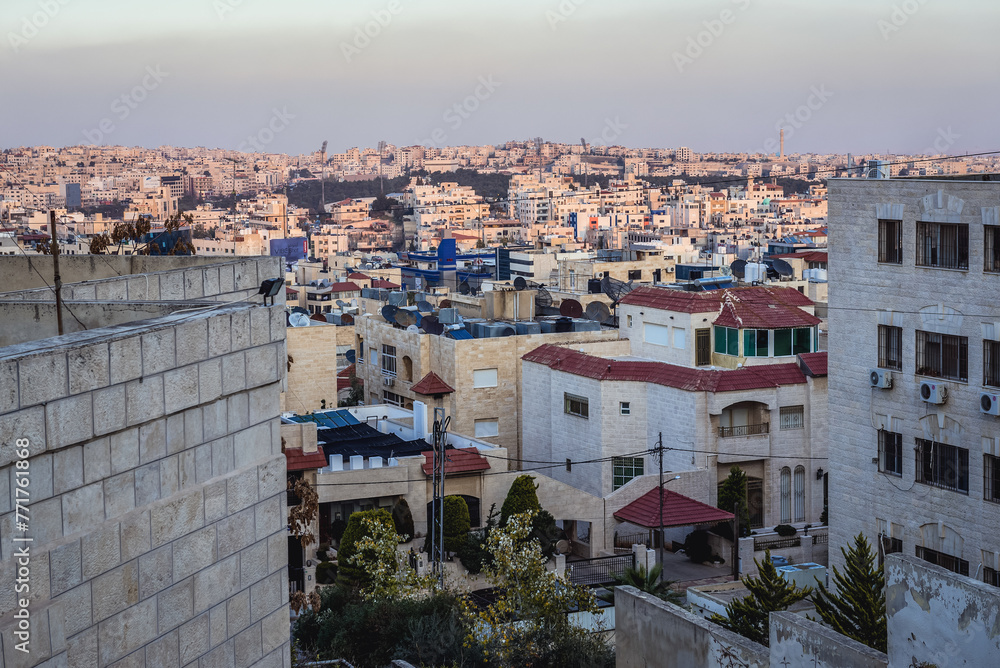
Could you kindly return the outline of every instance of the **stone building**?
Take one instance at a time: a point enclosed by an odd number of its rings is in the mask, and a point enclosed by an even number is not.
[[[4,284],[20,291],[0,294],[0,525],[0,638],[4,666],[180,666],[199,665],[284,666],[289,658],[285,469],[278,424],[279,397],[285,374],[283,295],[273,307],[262,306],[257,292],[262,280],[282,276],[278,259],[265,258],[220,262],[216,258],[62,257],[65,335],[57,336],[52,295],[50,257],[1,259]],[[28,654],[18,650],[25,616],[29,621]],[[20,573],[29,587],[15,595],[14,583]]]
[[[1000,424],[997,412],[1000,378],[1000,320],[996,297],[1000,281],[1000,185],[985,176],[905,179],[834,179],[830,181],[830,374],[831,452],[830,517],[832,545],[844,545],[861,530],[881,546],[881,553],[904,552],[992,584],[1000,586]]]

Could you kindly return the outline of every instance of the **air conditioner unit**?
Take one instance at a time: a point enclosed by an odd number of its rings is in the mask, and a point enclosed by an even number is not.
[[[933,404],[944,404],[947,399],[947,388],[944,384],[927,381],[922,381],[920,388],[920,396],[923,401]]]
[[[395,379],[392,377],[384,377],[383,380],[385,386],[389,387],[393,387]]]
[[[1000,416],[1000,395],[983,391],[980,395],[980,409],[982,413],[996,416]]]
[[[870,386],[884,389],[888,389],[892,387],[892,375],[890,371],[879,369],[870,369]]]

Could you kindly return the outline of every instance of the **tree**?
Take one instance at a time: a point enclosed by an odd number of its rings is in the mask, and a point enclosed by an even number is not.
[[[483,249],[487,247],[485,243],[482,239],[478,239],[480,240],[477,240],[475,248],[478,249]]]
[[[339,570],[337,579],[337,583],[352,590],[365,586],[369,580],[370,572],[358,565],[353,558],[360,550],[359,544],[366,538],[371,538],[371,533],[380,525],[393,529],[393,522],[392,517],[388,510],[382,509],[356,512],[351,515],[339,544],[338,557]],[[371,561],[375,560],[375,554],[367,554],[367,558]]]
[[[446,496],[444,500],[444,524],[443,528],[444,538],[444,549],[448,552],[456,552],[460,550],[462,545],[467,541],[471,523],[468,506],[465,500],[459,496]]]
[[[864,535],[859,533],[849,551],[840,548],[845,560],[845,571],[842,575],[837,568],[833,568],[837,594],[831,593],[821,582],[811,598],[823,622],[838,632],[883,653],[887,651],[886,584],[883,570],[876,566],[876,557]]]
[[[783,611],[810,595],[812,589],[808,587],[800,589],[780,576],[771,558],[770,551],[766,551],[763,563],[755,560],[759,573],[759,577],[743,578],[743,583],[750,592],[747,596],[734,600],[726,606],[726,616],[715,614],[709,620],[764,646],[769,646],[769,613]]]
[[[542,509],[536,494],[537,486],[533,480],[532,476],[524,474],[517,477],[511,485],[501,508],[501,526],[506,526],[510,517],[514,515],[529,512],[534,513]]]
[[[684,599],[683,595],[672,588],[675,581],[667,580],[661,580],[662,564],[655,564],[652,568],[647,570],[645,566],[629,567],[620,575],[614,575],[615,584],[611,586],[609,592],[600,596],[602,600],[614,602],[613,587],[618,586],[632,586],[640,591],[654,596],[668,602],[680,605]]]
[[[738,508],[740,536],[750,536],[750,521],[747,503],[747,477],[745,472],[739,467],[735,465],[731,467],[729,475],[719,487],[718,496],[718,507],[728,512],[734,512],[734,508]]]
[[[405,498],[400,497],[393,506],[391,512],[395,529],[397,533],[401,535],[401,542],[405,542],[413,538],[415,533],[412,513],[408,504]]]
[[[364,398],[364,394],[363,383],[357,376],[353,368],[349,376],[350,391],[347,398],[339,402],[340,407],[358,406]],[[412,533],[409,535],[412,537]]]
[[[367,601],[378,603],[417,597],[433,583],[433,576],[419,577],[399,550],[400,536],[395,532],[391,516],[386,510],[381,510],[355,513],[351,516],[351,522],[359,515],[361,534],[351,546],[351,553],[346,557],[342,556],[345,550],[343,539],[338,556],[341,572],[346,568],[357,569],[364,575],[360,589],[361,597]]]

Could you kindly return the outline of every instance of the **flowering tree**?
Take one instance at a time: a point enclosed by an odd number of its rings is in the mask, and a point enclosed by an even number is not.
[[[417,597],[433,586],[435,579],[431,576],[419,576],[407,561],[406,556],[397,549],[403,538],[395,531],[391,516],[373,515],[362,517],[363,536],[355,543],[355,553],[348,557],[348,562],[366,574],[366,579],[360,590],[363,600],[377,603]]]

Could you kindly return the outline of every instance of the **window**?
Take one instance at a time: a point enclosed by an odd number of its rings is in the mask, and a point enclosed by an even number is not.
[[[752,329],[744,330],[744,356],[749,357],[767,357],[769,354],[768,345],[770,331],[765,329],[758,330]]]
[[[900,371],[902,370],[902,328],[893,326],[878,325],[878,367],[883,368]]]
[[[620,414],[626,416],[631,414],[630,407],[630,402],[620,402]]]
[[[628,327],[632,327],[633,326],[632,315],[627,315],[627,325]]]
[[[968,494],[969,488],[969,450],[922,439],[917,439],[916,462],[916,481],[922,483]]]
[[[991,226],[984,226],[985,235],[984,242],[984,271],[989,272],[1000,272],[1000,226]]]
[[[995,587],[1000,587],[1000,572],[990,567],[984,567],[983,583],[984,582]]]
[[[902,476],[902,435],[882,429],[878,433],[878,443],[879,471],[888,474],[898,476]]]
[[[396,347],[384,344],[382,346],[382,352],[381,367],[383,375],[392,376],[396,376]]]
[[[793,354],[797,354],[808,353],[812,351],[811,346],[811,340],[812,330],[809,328],[799,328],[794,330],[794,337]]]
[[[498,386],[498,371],[495,367],[491,369],[482,369],[474,370],[473,374],[474,388],[490,388]]]
[[[916,262],[917,266],[953,269],[969,269],[969,229],[967,224],[930,223],[917,221],[916,225],[917,231],[917,255]]]
[[[774,357],[789,356],[792,354],[792,329],[774,330]]]
[[[589,400],[586,398],[566,393],[564,393],[564,412],[571,415],[585,418],[589,418]]]
[[[696,341],[696,366],[711,365],[711,358],[712,351],[711,342],[711,329],[699,329],[695,331]]]
[[[987,386],[996,387],[1000,387],[1000,342],[984,340],[984,377],[983,384]]]
[[[475,438],[484,438],[495,437],[499,435],[498,419],[489,419],[485,420],[475,420]]]
[[[739,356],[738,341],[739,330],[720,326],[715,326],[715,353],[724,354],[735,356]]]
[[[637,281],[642,279],[642,273],[641,269],[639,270],[629,270],[627,275],[629,281]]]
[[[384,403],[402,407],[404,404],[404,397],[402,396],[386,390],[383,390],[383,401]]]
[[[787,467],[783,467],[780,473],[780,511],[781,523],[787,523],[791,522],[791,470]]]
[[[794,475],[794,495],[793,499],[794,505],[794,522],[805,522],[805,471],[804,467],[800,465],[795,468]]]
[[[723,409],[719,419],[719,437],[751,436],[751,435],[769,434],[769,423],[767,419],[769,415],[766,405],[755,402],[740,402]]]
[[[633,479],[644,474],[644,458],[622,457],[614,457],[612,461],[613,467],[613,491],[618,489]]]
[[[1000,458],[986,454],[984,457],[984,499],[996,503],[1000,503]]]
[[[670,346],[670,328],[666,326],[645,322],[643,326],[644,339],[646,343],[663,346]]]
[[[788,407],[781,407],[779,412],[780,430],[800,429],[804,428],[804,406],[790,406]]]
[[[960,558],[950,555],[928,548],[916,546],[916,556],[926,561],[937,565],[961,575],[969,576],[969,562]]]
[[[882,548],[882,553],[879,554],[879,566],[881,567],[884,563],[884,556],[891,554],[903,552],[903,547],[902,540],[898,538],[894,538],[884,535],[881,536]]]
[[[674,327],[672,330],[673,336],[673,347],[677,349],[686,349],[686,330],[683,328]]]
[[[938,334],[917,330],[916,335],[916,374],[967,382],[968,378],[968,341],[966,337]]]
[[[878,220],[879,243],[878,254],[878,262],[883,263],[902,264],[902,238],[901,234],[902,230],[902,222],[897,220]]]

